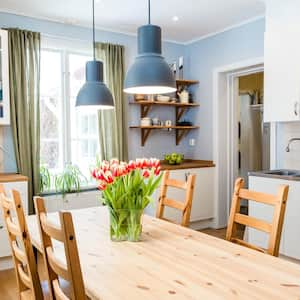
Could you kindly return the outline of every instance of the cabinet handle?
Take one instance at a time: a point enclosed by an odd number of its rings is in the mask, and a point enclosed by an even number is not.
[[[294,112],[295,116],[298,116],[299,114],[299,103],[297,100],[294,104]]]
[[[185,173],[185,181],[188,181],[188,177],[190,176],[190,172],[186,172],[188,173]]]

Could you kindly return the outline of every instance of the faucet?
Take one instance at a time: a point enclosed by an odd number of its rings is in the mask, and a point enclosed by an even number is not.
[[[292,142],[296,141],[300,141],[300,138],[291,138],[288,143],[287,147],[286,148],[286,152],[290,152],[290,146]]]

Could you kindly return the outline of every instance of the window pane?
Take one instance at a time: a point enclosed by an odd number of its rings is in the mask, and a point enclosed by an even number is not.
[[[98,132],[97,115],[97,111],[77,108],[75,106],[76,97],[79,90],[85,81],[85,65],[87,61],[91,59],[90,57],[76,54],[69,54],[70,94],[70,101],[71,137],[72,145],[71,149],[72,159],[72,163],[78,166],[83,174],[87,177],[88,181],[90,178],[90,167],[95,164],[96,156],[99,151]]]
[[[41,55],[41,71],[40,92],[41,90],[40,99],[40,127],[41,146],[40,155],[42,164],[46,164],[51,169],[58,170],[62,168],[62,137],[61,133],[62,123],[62,84],[61,57],[60,52],[42,50]]]

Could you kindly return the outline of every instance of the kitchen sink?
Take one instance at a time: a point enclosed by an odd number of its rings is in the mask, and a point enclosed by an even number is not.
[[[295,180],[299,181],[300,179],[300,170],[291,170],[283,169],[279,169],[277,170],[268,170],[253,172],[249,172],[249,176],[255,176],[277,178],[283,178],[291,180]]]
[[[263,173],[272,175],[289,176],[295,176],[299,177],[300,176],[300,172],[299,171],[287,170],[269,170],[271,171],[266,171]]]

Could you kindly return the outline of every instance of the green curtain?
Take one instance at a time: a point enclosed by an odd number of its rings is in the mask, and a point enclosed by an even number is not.
[[[13,134],[14,146],[18,171],[22,174],[28,176],[29,180],[28,185],[29,213],[33,213],[33,195],[39,194],[39,156],[40,152],[39,109],[39,94],[40,72],[40,33],[16,29],[8,29],[9,45],[9,62],[10,84],[11,123]]]
[[[104,80],[113,95],[115,107],[115,110],[104,110],[98,112],[99,135],[100,149],[100,155],[101,159],[106,159],[108,160],[115,157],[121,160],[128,160],[127,132],[126,107],[123,90],[123,85],[125,73],[124,69],[124,46],[105,43],[96,43],[96,58],[104,62]]]

